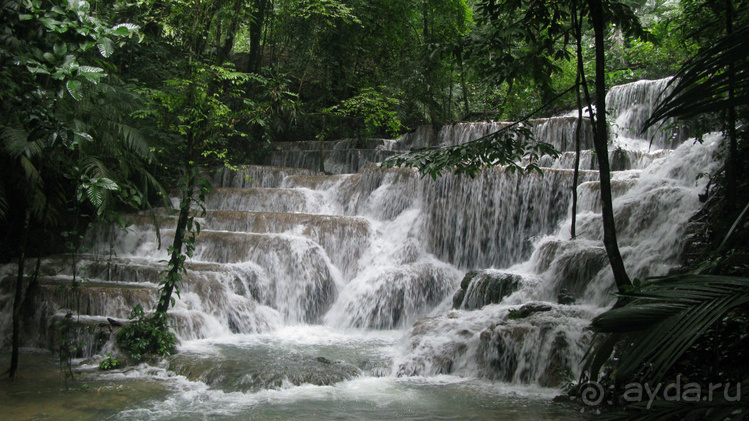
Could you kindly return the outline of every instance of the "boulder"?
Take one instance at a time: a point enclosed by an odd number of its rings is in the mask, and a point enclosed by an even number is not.
[[[552,306],[548,304],[544,303],[531,302],[531,303],[526,304],[516,310],[511,310],[511,319],[521,319],[526,318],[536,313],[542,312],[546,312],[552,310]]]
[[[557,296],[557,300],[558,304],[565,305],[569,305],[573,304],[577,301],[576,300],[575,296],[570,293],[566,288],[562,288],[558,294]]]
[[[461,283],[461,288],[457,291],[453,297],[453,308],[469,310],[475,310],[489,304],[495,304],[499,303],[506,297],[518,290],[522,282],[522,275],[515,274],[493,270],[481,270],[468,272],[463,279]]]

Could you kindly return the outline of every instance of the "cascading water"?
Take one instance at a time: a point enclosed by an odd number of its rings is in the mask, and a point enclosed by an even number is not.
[[[543,174],[508,174],[500,168],[488,169],[475,179],[449,175],[434,181],[407,169],[384,169],[372,164],[353,174],[326,175],[311,170],[253,166],[210,173],[215,190],[208,198],[197,245],[172,312],[181,351],[163,367],[140,368],[108,375],[142,379],[162,378],[169,386],[158,403],[143,398],[115,414],[122,419],[182,419],[207,414],[216,418],[241,418],[250,411],[268,418],[372,418],[457,416],[463,418],[519,418],[507,407],[533,407],[527,419],[573,419],[576,413],[549,406],[546,401],[564,382],[577,377],[589,337],[586,328],[590,319],[612,303],[612,281],[602,241],[598,188],[588,123],[584,125],[576,239],[569,236],[575,117],[532,120],[533,134],[564,152],[556,159],[542,157]],[[712,155],[719,139],[709,136],[703,145],[687,141],[672,150],[659,149],[682,141],[652,132],[638,140],[631,129],[651,112],[653,97],[666,81],[641,82],[613,88],[607,99],[612,110],[618,110],[617,135],[612,137],[611,156],[615,170],[612,182],[619,239],[626,266],[633,278],[665,274],[678,264],[686,225],[699,206],[697,197],[706,182],[697,176],[713,169]],[[123,322],[135,303],[152,308],[166,257],[148,217],[133,214],[128,230],[95,229],[88,235],[89,253],[65,264],[67,257],[46,259],[37,313],[26,320],[27,345],[47,347],[55,340],[50,321],[63,317],[69,303],[59,287],[71,278],[73,264],[85,280],[77,292],[84,303],[81,332],[92,352],[111,351],[111,343],[100,347],[109,327],[107,317]],[[397,141],[376,141],[372,154],[361,154],[354,168],[411,147],[459,144],[501,128],[501,123],[455,123],[436,134],[426,127]],[[4,281],[0,304],[5,316],[0,331],[9,332],[9,281]],[[163,212],[161,242],[170,244],[175,221]],[[345,141],[332,148],[341,152],[347,144],[360,152],[361,142]],[[352,169],[326,162],[326,169]]]

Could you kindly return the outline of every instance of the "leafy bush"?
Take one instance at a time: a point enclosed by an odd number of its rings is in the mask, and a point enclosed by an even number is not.
[[[121,362],[117,358],[113,358],[111,354],[109,353],[106,354],[107,358],[99,363],[99,369],[104,371],[118,368],[121,366]]]
[[[117,342],[121,349],[126,352],[129,356],[138,361],[142,361],[149,355],[157,355],[162,357],[170,355],[174,352],[176,347],[175,336],[169,329],[167,322],[168,318],[167,314],[163,312],[156,312],[152,316],[147,317],[141,306],[137,305],[132,311],[130,316],[131,322],[120,331],[117,336]]]
[[[399,118],[396,109],[401,104],[400,100],[394,97],[389,97],[372,88],[363,88],[358,95],[343,101],[339,104],[323,110],[323,114],[344,118],[353,119],[359,127],[363,121],[364,131],[363,136],[375,136],[382,134],[396,136],[406,130]]]

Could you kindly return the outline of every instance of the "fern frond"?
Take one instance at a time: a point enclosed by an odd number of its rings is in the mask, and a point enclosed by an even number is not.
[[[27,156],[21,154],[19,162],[24,172],[25,177],[31,189],[38,189],[40,190],[43,185],[43,181],[40,174],[38,170],[34,164]]]
[[[25,154],[29,146],[28,137],[28,133],[23,129],[8,127],[4,127],[0,133],[0,139],[2,139],[2,145],[4,150],[14,159],[18,158],[20,155]]]
[[[114,178],[109,167],[99,157],[95,156],[86,156],[83,161],[82,166],[84,173],[88,175],[93,178]]]
[[[136,154],[139,158],[143,159],[150,158],[151,156],[150,144],[139,130],[123,123],[114,123],[118,133],[122,139],[127,149]]]

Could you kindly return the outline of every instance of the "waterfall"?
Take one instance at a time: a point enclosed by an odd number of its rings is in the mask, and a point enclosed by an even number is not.
[[[374,163],[412,148],[466,143],[504,127],[506,123],[452,123],[437,133],[429,126],[396,140],[301,142],[278,145],[269,162],[300,167],[252,166],[206,171],[215,188],[205,201],[206,214],[197,218],[202,228],[171,313],[178,337],[188,350],[204,341],[229,341],[223,357],[229,368],[243,359],[232,352],[262,337],[274,344],[289,340],[284,331],[303,336],[297,328],[329,335],[332,342],[348,343],[341,332],[378,332],[401,339],[388,342],[388,357],[345,362],[332,377],[319,375],[329,362],[296,355],[292,365],[310,375],[230,383],[239,390],[256,390],[266,384],[333,382],[360,376],[397,377],[450,375],[553,387],[579,375],[581,358],[591,338],[586,330],[589,320],[612,304],[613,281],[602,242],[599,188],[589,123],[584,121],[576,239],[569,239],[576,117],[560,116],[527,123],[536,138],[552,144],[563,153],[557,158],[541,157],[542,173],[516,174],[492,167],[475,177],[449,175],[433,180],[410,169],[385,169]],[[614,209],[622,254],[631,278],[662,275],[679,265],[684,233],[708,178],[699,176],[715,169],[713,155],[721,138],[712,134],[701,144],[685,140],[682,133],[654,130],[639,135],[638,126],[648,116],[667,80],[638,82],[613,88],[608,96],[609,108],[617,116],[611,150]],[[91,345],[84,353],[101,353],[109,318],[124,322],[135,303],[152,309],[175,226],[175,215],[160,209],[161,247],[149,215],[128,215],[128,228],[96,227],[86,235],[86,252],[75,256],[51,256],[42,262],[37,312],[24,321],[25,345],[47,347],[55,341],[53,323],[69,310],[79,311]],[[192,359],[189,352],[172,366],[180,373],[210,385],[225,385],[226,375]],[[0,269],[1,334],[8,339],[12,264]],[[82,281],[75,293],[78,305],[71,307],[71,293],[65,289],[74,275]],[[327,173],[316,172],[322,146]]]
[[[686,130],[682,128],[673,128],[675,121],[670,119],[649,128],[641,134],[642,125],[650,116],[658,103],[666,97],[669,92],[671,77],[654,81],[648,80],[642,80],[623,85],[615,86],[606,95],[607,111],[615,116],[615,129],[613,134],[616,144],[628,144],[629,148],[633,149],[634,145],[627,140],[632,141],[636,144],[643,145],[643,140],[650,146],[657,148],[673,148],[685,140],[687,136]]]
[[[416,323],[407,335],[407,340],[396,362],[396,372],[400,375],[434,375],[447,373],[496,379],[512,382],[557,385],[579,375],[579,364],[590,337],[585,329],[590,319],[613,303],[615,290],[602,240],[599,186],[596,172],[583,171],[578,192],[578,237],[571,241],[569,231],[569,194],[564,191],[570,184],[568,175],[572,154],[564,153],[555,160],[545,158],[543,180],[550,182],[548,186],[533,187],[539,181],[533,176],[524,176],[522,182],[468,194],[462,191],[477,189],[489,176],[494,184],[506,176],[487,171],[474,181],[451,186],[445,197],[453,198],[465,217],[452,213],[449,204],[438,201],[427,207],[444,217],[436,224],[446,231],[457,230],[456,239],[465,238],[469,241],[451,241],[449,233],[435,236],[451,247],[457,244],[459,253],[438,249],[437,253],[460,267],[473,270],[466,275],[453,299],[453,306]],[[679,264],[688,221],[700,208],[698,197],[706,185],[705,175],[717,169],[714,157],[721,136],[711,135],[701,144],[670,133],[647,132],[650,139],[633,135],[652,110],[658,94],[667,84],[666,80],[642,81],[613,88],[608,97],[611,108],[619,112],[614,135],[612,190],[619,243],[626,266],[632,279],[663,275]],[[536,136],[564,151],[572,146],[567,117],[535,122],[532,128]],[[493,231],[490,242],[476,238],[475,234]],[[504,208],[505,203],[514,213],[490,213]],[[514,235],[527,242],[526,248],[514,241]],[[475,294],[478,289],[483,300],[477,306]],[[658,146],[676,146],[673,150],[657,149]],[[450,183],[452,177],[443,177],[441,183]],[[467,228],[467,222],[480,225]]]

